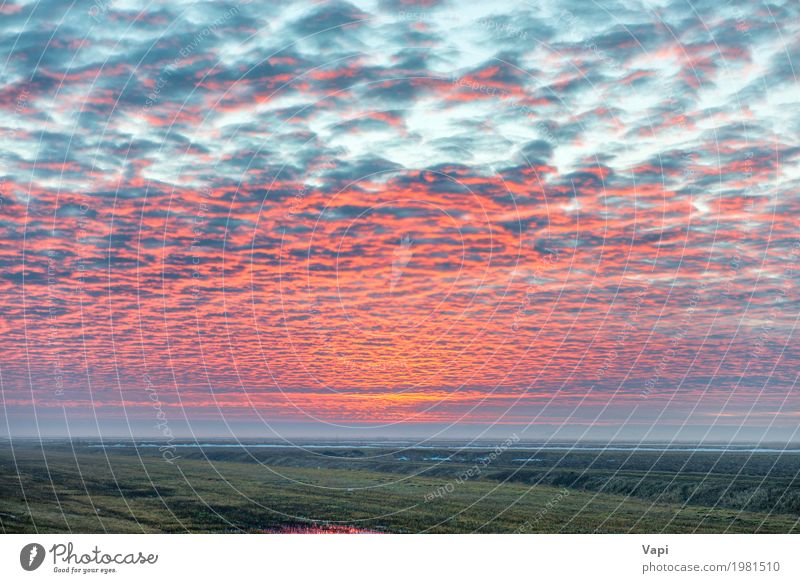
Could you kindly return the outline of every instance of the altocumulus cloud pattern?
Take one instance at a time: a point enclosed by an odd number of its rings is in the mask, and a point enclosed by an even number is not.
[[[800,53],[800,4],[794,1],[593,1],[464,3],[430,1],[298,2],[45,2],[0,5],[0,107],[2,187],[0,309],[4,422],[10,432],[35,433],[150,427],[156,417],[180,431],[189,424],[312,424],[320,428],[386,428],[394,425],[564,427],[614,436],[718,431],[755,438],[777,431],[789,438],[798,424],[796,327],[800,265],[797,76]]]

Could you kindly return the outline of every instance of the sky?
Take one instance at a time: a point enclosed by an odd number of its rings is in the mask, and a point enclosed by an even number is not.
[[[18,2],[0,4],[0,357],[1,435],[202,436],[527,436],[540,438],[794,440],[799,421],[797,324],[800,263],[800,163],[797,70],[800,59],[800,5],[795,1],[623,1],[463,2],[430,0],[222,2]]]

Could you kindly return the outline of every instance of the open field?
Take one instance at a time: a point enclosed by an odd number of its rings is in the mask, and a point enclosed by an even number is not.
[[[248,447],[176,448],[177,460],[167,463],[156,447],[133,447],[130,443],[104,449],[93,443],[33,442],[0,443],[0,524],[4,532],[267,532],[327,530],[345,532],[361,529],[382,532],[800,532],[799,453],[671,451],[584,451],[509,449],[493,454],[494,445],[464,450],[445,445],[426,448],[337,446],[312,448]]]

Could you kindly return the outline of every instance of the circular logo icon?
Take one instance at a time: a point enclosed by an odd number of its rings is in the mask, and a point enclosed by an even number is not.
[[[20,563],[23,569],[27,571],[34,571],[43,563],[45,556],[45,550],[43,546],[37,543],[30,543],[23,547],[20,553]]]

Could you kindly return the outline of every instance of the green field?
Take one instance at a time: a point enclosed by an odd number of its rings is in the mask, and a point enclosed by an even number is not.
[[[182,457],[168,464],[156,448],[112,447],[104,449],[90,443],[18,442],[0,444],[0,522],[3,532],[271,532],[361,529],[380,532],[495,533],[516,532],[581,533],[604,532],[800,532],[800,490],[797,477],[800,466],[799,454],[667,452],[663,453],[532,451],[509,450],[492,457],[492,447],[459,451],[452,448],[394,450],[356,447],[320,448],[308,451],[296,448],[187,448],[174,450]]]

